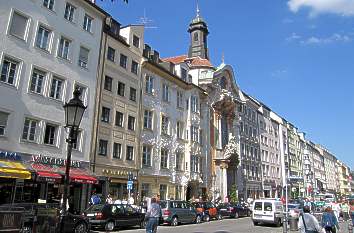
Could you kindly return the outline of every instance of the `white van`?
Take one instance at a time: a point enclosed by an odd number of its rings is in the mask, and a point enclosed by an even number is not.
[[[283,222],[283,206],[282,202],[275,199],[258,199],[260,200],[255,200],[253,203],[253,208],[252,219],[255,226],[259,223],[263,223],[276,224],[277,226],[281,226]]]

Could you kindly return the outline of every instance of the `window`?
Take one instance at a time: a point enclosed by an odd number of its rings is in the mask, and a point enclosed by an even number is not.
[[[53,77],[51,85],[50,94],[49,96],[52,98],[57,99],[57,100],[61,99],[62,95],[62,90],[63,80],[60,79],[56,77]]]
[[[191,140],[195,142],[198,142],[198,127],[194,126],[191,126]]]
[[[193,36],[194,36],[194,41],[198,41],[199,37],[198,39],[198,33],[196,31]]]
[[[49,9],[49,10],[53,10],[54,4],[54,0],[43,0],[43,6]]]
[[[87,68],[88,66],[89,55],[89,51],[88,49],[81,46],[80,47],[79,60],[78,62],[79,66],[84,67],[82,68]]]
[[[51,31],[43,26],[39,26],[37,34],[36,42],[36,46],[41,49],[45,50],[49,50],[49,42]]]
[[[72,145],[74,150],[80,150],[81,144],[81,140],[82,132],[83,131],[79,130],[78,131],[75,138],[72,139]]]
[[[103,122],[109,123],[110,119],[110,109],[105,107],[102,107],[101,120]]]
[[[138,37],[135,35],[133,35],[133,45],[138,48],[139,48],[140,44],[140,40],[139,37]]]
[[[187,70],[183,68],[181,68],[181,76],[182,80],[186,81],[187,79]]]
[[[192,173],[193,172],[200,172],[200,158],[194,155],[191,155],[191,162],[190,164]]]
[[[183,108],[183,93],[181,91],[177,91],[177,107],[179,108]]]
[[[115,49],[114,49],[110,47],[108,47],[107,55],[107,59],[113,62],[114,62],[115,58]]]
[[[150,184],[146,183],[142,183],[141,192],[141,197],[147,197],[151,196],[150,193]]]
[[[178,171],[182,171],[183,169],[184,160],[183,153],[182,153],[178,151],[176,153],[176,170]]]
[[[131,68],[131,72],[137,75],[138,73],[138,63],[136,61],[132,61]]]
[[[86,14],[85,13],[83,25],[83,29],[89,32],[91,32],[93,18],[89,16]]]
[[[145,92],[149,94],[152,94],[153,92],[153,77],[146,75],[145,80]]]
[[[146,166],[151,166],[151,155],[152,147],[150,146],[144,145],[143,148],[143,159],[142,157],[143,165]]]
[[[22,139],[28,141],[32,141],[33,143],[36,139],[36,133],[37,121],[29,118],[26,118],[24,124],[23,132],[22,135]]]
[[[161,168],[168,168],[168,150],[164,149],[161,149]]]
[[[168,102],[169,100],[169,86],[167,84],[163,84],[162,87],[163,91],[162,89],[162,100]]]
[[[42,92],[42,87],[44,82],[44,78],[46,74],[44,72],[37,70],[39,69],[34,69],[32,75],[30,86],[30,91],[36,93],[41,94]]]
[[[58,56],[64,59],[69,59],[69,50],[71,42],[71,41],[63,37],[60,38],[60,39],[58,51]]]
[[[198,112],[198,97],[193,95],[191,97],[191,110],[194,112]]]
[[[108,141],[106,140],[104,140],[100,139],[99,142],[99,146],[98,150],[99,148],[98,154],[103,156],[107,156]]]
[[[135,129],[135,117],[131,116],[128,116],[128,130],[130,130],[134,131]]]
[[[44,144],[53,145],[55,145],[56,141],[55,143],[56,136],[57,126],[52,125],[50,124],[46,124],[45,128],[44,139]]]
[[[169,131],[169,118],[165,116],[162,116],[161,119],[161,133],[164,134],[168,135]]]
[[[28,18],[16,12],[14,12],[12,18],[10,27],[9,32],[12,35],[21,39],[25,40],[26,33],[28,22]]]
[[[4,136],[6,132],[7,123],[9,114],[5,112],[1,112],[0,110],[0,136]]]
[[[184,129],[183,131],[184,127],[183,129],[184,125],[183,122],[177,121],[176,132],[177,130],[177,138],[179,139],[183,139]]]
[[[116,111],[115,125],[119,127],[123,127],[123,124],[124,116],[122,112]]]
[[[127,68],[127,56],[123,54],[120,54],[120,66],[125,69]]]
[[[117,94],[123,97],[124,97],[125,93],[125,84],[124,83],[119,81],[118,83],[118,87]]]
[[[74,87],[74,90],[77,89],[79,90],[81,94],[79,98],[85,103],[86,95],[87,88],[76,83]]]
[[[126,155],[126,160],[129,160],[130,161],[134,159],[134,148],[131,146],[127,146]]]
[[[165,185],[161,184],[160,187],[160,199],[162,200],[166,200],[167,198],[167,185]]]
[[[104,85],[104,89],[108,91],[112,91],[112,81],[113,79],[111,77],[107,76],[105,76]]]
[[[130,100],[135,102],[136,100],[136,89],[131,87],[130,88],[130,99],[129,97]]]
[[[15,84],[19,63],[16,61],[7,57],[5,57],[2,64],[0,81],[3,82],[13,85]]]
[[[113,158],[121,159],[121,157],[122,145],[119,143],[114,143],[113,146]]]
[[[68,3],[66,3],[65,11],[64,16],[65,20],[66,18],[67,20],[72,22],[74,18],[75,9],[77,9],[74,6]]]
[[[153,112],[149,110],[145,110],[144,113],[144,128],[147,129],[152,129],[152,128]]]

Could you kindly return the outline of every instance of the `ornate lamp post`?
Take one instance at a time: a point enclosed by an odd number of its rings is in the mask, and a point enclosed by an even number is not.
[[[68,144],[67,150],[66,167],[65,174],[64,187],[63,200],[61,206],[60,232],[63,232],[64,228],[63,229],[64,223],[64,219],[67,214],[67,210],[66,205],[68,200],[69,186],[69,182],[70,178],[69,173],[70,173],[71,157],[73,143],[76,139],[79,128],[84,112],[86,108],[80,98],[81,93],[79,89],[75,89],[73,93],[73,98],[63,106],[65,113],[65,128],[69,128],[69,136],[66,141]]]

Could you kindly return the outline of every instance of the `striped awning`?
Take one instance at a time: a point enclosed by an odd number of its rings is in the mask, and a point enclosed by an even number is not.
[[[31,179],[31,173],[21,162],[17,162],[11,161],[0,160],[0,177],[10,178],[27,179]]]

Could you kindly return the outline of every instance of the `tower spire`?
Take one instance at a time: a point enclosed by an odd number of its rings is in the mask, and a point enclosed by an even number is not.
[[[197,17],[201,16],[200,15],[199,2],[200,1],[196,0],[196,9]]]

